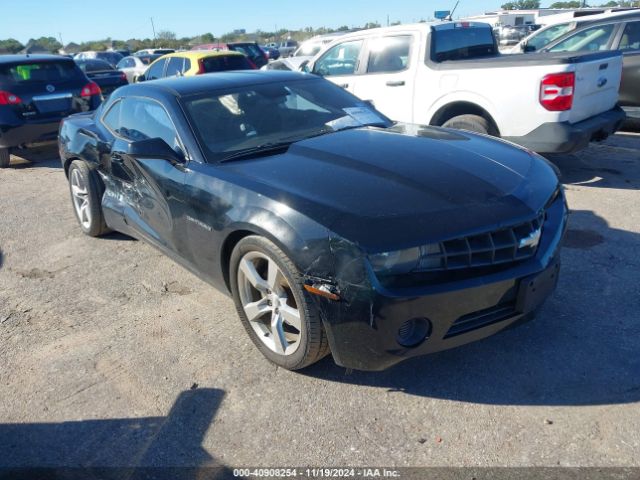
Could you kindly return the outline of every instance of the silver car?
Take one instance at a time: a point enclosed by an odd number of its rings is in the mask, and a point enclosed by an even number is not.
[[[117,69],[125,73],[126,76],[129,83],[135,83],[139,77],[143,75],[151,63],[162,55],[158,54],[152,54],[150,55],[135,55],[125,57],[118,62],[116,66]]]

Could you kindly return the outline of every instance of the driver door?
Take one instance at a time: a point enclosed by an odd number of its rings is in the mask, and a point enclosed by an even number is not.
[[[164,106],[159,102],[150,98],[134,97],[126,97],[119,101],[117,110],[111,110],[105,115],[103,122],[112,133],[113,139],[110,149],[109,167],[113,192],[106,192],[105,196],[115,195],[124,223],[138,235],[163,248],[177,252],[181,250],[176,233],[180,228],[176,221],[184,209],[184,199],[183,188],[185,169],[183,164],[174,164],[162,158],[138,158],[130,152],[129,146],[134,142],[154,138],[161,138],[181,156],[184,156],[184,149],[174,124]]]

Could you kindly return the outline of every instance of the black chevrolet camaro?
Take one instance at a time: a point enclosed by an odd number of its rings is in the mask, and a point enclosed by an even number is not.
[[[559,268],[559,250],[566,223],[567,207],[554,168],[538,155],[499,140],[463,131],[394,123],[357,98],[322,78],[300,73],[243,71],[149,82],[121,87],[96,112],[69,116],[60,129],[59,146],[76,216],[84,233],[95,236],[114,230],[145,240],[217,288],[232,295],[242,323],[258,349],[272,362],[289,369],[303,368],[331,352],[337,364],[356,369],[380,370],[412,356],[438,351],[481,339],[531,317],[556,286]]]

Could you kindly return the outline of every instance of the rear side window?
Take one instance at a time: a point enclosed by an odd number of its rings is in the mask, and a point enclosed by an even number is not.
[[[494,38],[490,27],[456,27],[460,24],[453,24],[457,26],[452,28],[440,29],[435,29],[432,34],[432,60],[438,62],[478,58],[490,56],[497,54],[497,49],[495,45]]]
[[[262,54],[261,50],[254,44],[243,44],[241,45],[234,45],[230,46],[230,49],[236,51],[240,52],[246,55],[251,58],[256,58],[261,56]]]
[[[619,46],[619,50],[640,50],[640,21],[634,22],[627,23],[623,32]]]
[[[376,39],[371,41],[369,45],[369,49],[370,53],[368,62],[367,73],[385,73],[402,71],[408,67],[410,49],[412,38],[409,34],[405,36],[393,36]]]
[[[0,84],[5,84],[22,86],[26,86],[30,84],[53,83],[65,82],[82,79],[83,74],[73,61],[51,61],[49,62],[33,62],[27,63],[5,64],[0,65]]]
[[[117,132],[119,127],[120,121],[120,116],[122,101],[118,101],[113,104],[106,114],[102,118],[103,123],[112,131]]]
[[[203,66],[204,72],[208,73],[233,70],[248,70],[253,68],[246,57],[237,55],[229,55],[227,56],[220,56],[208,57],[201,60]]]
[[[579,31],[549,49],[550,52],[560,52],[567,51],[571,52],[586,51],[601,51],[607,49],[611,38],[615,30],[616,24],[614,24],[596,26]]]

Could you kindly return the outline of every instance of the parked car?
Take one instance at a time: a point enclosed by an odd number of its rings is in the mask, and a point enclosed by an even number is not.
[[[469,132],[394,123],[349,93],[318,77],[291,72],[232,72],[130,85],[117,90],[94,116],[69,116],[61,127],[59,141],[62,165],[69,180],[72,204],[83,233],[97,237],[111,229],[145,240],[234,299],[240,319],[253,342],[266,358],[287,369],[301,369],[331,352],[339,366],[377,371],[408,358],[473,342],[532,317],[556,286],[559,269],[559,250],[568,217],[564,194],[553,167],[541,156],[513,145]]]
[[[151,63],[162,56],[161,54],[154,54],[150,55],[136,55],[123,58],[116,66],[117,69],[125,73],[126,76],[129,83],[135,83],[141,75],[143,75]]]
[[[203,74],[235,70],[252,70],[256,68],[243,53],[231,51],[189,51],[165,55],[156,60],[150,65],[145,74],[139,77],[138,81],[156,80],[162,78],[176,76],[193,76]]]
[[[620,89],[619,103],[627,112],[629,116],[640,120],[640,8],[633,11],[626,11],[610,14],[587,17],[583,20],[553,26],[546,30],[540,30],[539,35],[530,37],[521,44],[520,49],[526,52],[587,52],[613,50],[621,51],[623,58],[623,68]],[[554,31],[554,36],[548,33]]]
[[[220,51],[229,50],[242,53],[247,56],[256,67],[256,68],[260,68],[268,63],[268,59],[266,53],[261,49],[257,43],[253,42],[231,42],[229,43],[217,43],[201,44],[193,47],[192,50],[209,50]]]
[[[288,57],[292,55],[297,49],[299,45],[297,41],[293,40],[287,40],[279,44],[278,49],[282,57]]]
[[[144,49],[136,51],[133,55],[137,56],[158,55],[163,55],[171,53],[173,53],[176,51],[174,49],[164,48],[153,48],[149,49]]]
[[[619,128],[625,113],[616,106],[622,66],[622,56],[617,52],[601,52],[589,54],[559,53],[542,54],[535,60],[525,56],[500,55],[490,24],[468,22],[438,22],[365,30],[344,35],[336,40],[304,67],[308,71],[325,77],[364,100],[371,101],[377,109],[392,119],[399,121],[464,129],[501,137],[538,152],[571,152],[585,147],[592,140],[602,140]]]
[[[268,60],[277,60],[281,56],[279,51],[275,48],[274,48],[267,46],[260,46],[260,48],[264,51],[266,55]]]
[[[498,36],[499,44],[502,46],[510,45],[514,45],[531,33],[530,28],[526,25],[519,25],[517,26],[505,26],[499,29]]]
[[[93,111],[102,101],[100,89],[96,83],[89,80],[73,60],[61,55],[0,55],[0,168],[9,166],[11,150],[42,142],[52,141],[56,139],[60,120],[71,113]]]
[[[123,58],[122,55],[117,52],[113,51],[86,51],[78,53],[72,57],[76,60],[97,59],[103,60],[107,62],[114,68],[115,68],[119,61]]]
[[[108,96],[116,89],[129,83],[125,73],[111,67],[110,63],[97,59],[88,59],[84,60],[75,60],[78,65],[88,78],[98,84],[102,92],[103,96]]]

